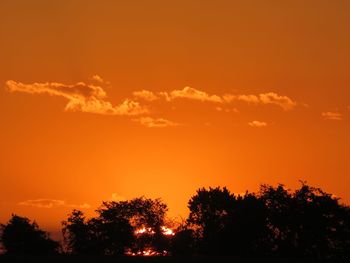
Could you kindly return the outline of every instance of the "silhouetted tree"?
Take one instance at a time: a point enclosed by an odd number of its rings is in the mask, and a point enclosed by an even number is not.
[[[92,233],[93,239],[95,242],[96,251],[105,255],[121,255],[125,253],[126,249],[133,245],[132,244],[134,239],[133,233],[133,229],[131,225],[128,220],[119,214],[113,214],[100,213],[98,217],[93,219],[89,220],[89,226]]]
[[[221,237],[219,242],[220,246],[225,252],[238,256],[259,256],[268,254],[271,247],[270,236],[271,238],[270,231],[267,225],[267,210],[263,201],[253,193],[247,193],[243,196],[237,196],[232,209],[228,215],[226,223],[221,232]]]
[[[163,234],[162,228],[165,224],[165,215],[168,207],[159,199],[149,199],[142,197],[126,201],[117,201],[104,202],[96,211],[98,215],[94,218],[86,220],[81,211],[75,210],[69,215],[67,221],[63,221],[63,232],[66,248],[69,253],[76,254],[115,255],[123,254],[126,250],[130,250],[135,253],[149,249],[161,253],[169,248],[170,239]]]
[[[150,248],[160,253],[169,248],[169,240],[162,232],[162,228],[165,224],[165,217],[167,210],[167,206],[159,199],[150,199],[142,197],[126,201],[121,201],[117,202],[113,201],[109,202],[103,202],[102,206],[97,211],[99,214],[100,218],[114,218],[118,215],[128,221],[133,228],[135,235],[134,245],[131,248],[133,252],[143,251]],[[136,230],[144,229],[145,231],[136,233]]]
[[[86,220],[82,212],[74,209],[66,221],[63,222],[63,233],[68,252],[75,254],[116,255],[122,255],[127,247],[131,246],[133,238],[133,230],[129,222],[119,214],[99,214],[99,216],[86,221]]]
[[[54,254],[58,253],[59,243],[51,239],[47,233],[39,229],[38,225],[34,222],[31,222],[28,218],[22,217],[13,214],[8,223],[4,225],[1,225],[2,234],[1,239],[4,248],[7,254],[12,255],[45,255]]]
[[[335,198],[318,188],[311,187],[302,181],[302,186],[293,193],[280,185],[275,188],[271,186],[262,185],[260,192],[261,199],[265,202],[268,209],[268,225],[273,234],[273,238],[275,253],[285,256],[293,256],[322,258],[341,257],[348,253],[350,236],[349,227],[349,207],[339,204],[339,199]]]
[[[170,238],[164,235],[162,228],[167,223],[165,217],[168,207],[159,199],[136,198],[128,201],[112,202],[103,202],[102,206],[97,210],[97,217],[87,220],[81,212],[75,210],[63,224],[66,243],[69,251],[76,254],[92,254],[110,255],[123,254],[126,250],[136,253],[150,249],[161,253],[165,250],[171,251],[173,255],[187,255],[195,253],[218,255],[229,255],[245,257],[250,256],[305,257],[324,259],[331,258],[350,258],[350,207],[340,204],[338,199],[318,188],[311,187],[302,181],[301,187],[293,192],[287,189],[281,184],[275,187],[267,185],[262,185],[258,193],[248,193],[236,196],[225,188],[200,188],[189,201],[188,206],[190,213],[185,223],[178,228],[175,235]]]
[[[196,195],[192,197],[189,203],[190,214],[187,221],[189,225],[196,231],[200,252],[207,254],[246,255],[266,254],[269,249],[269,230],[267,226],[267,218],[266,207],[263,201],[259,199],[256,195],[247,193],[243,196],[235,196],[229,192],[226,188],[209,188],[209,191],[203,188],[198,190]]]
[[[198,244],[201,252],[205,253],[214,254],[224,252],[222,249],[220,239],[222,236],[223,230],[226,226],[230,216],[233,212],[234,206],[236,199],[234,195],[230,193],[228,189],[224,188],[223,189],[219,188],[210,188],[207,190],[204,188],[197,190],[197,194],[190,199],[188,206],[190,213],[187,221],[190,226],[194,229],[199,240]]]
[[[66,251],[72,254],[87,254],[92,253],[91,246],[92,246],[91,242],[92,238],[91,232],[89,226],[86,221],[85,217],[82,211],[77,210],[73,210],[71,214],[68,215],[67,221],[63,221],[62,224],[63,225],[62,232],[64,238],[64,242]]]

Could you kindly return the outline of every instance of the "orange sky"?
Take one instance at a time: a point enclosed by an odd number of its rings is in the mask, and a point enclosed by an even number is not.
[[[5,222],[13,212],[35,219],[46,229],[56,229],[71,209],[80,208],[90,214],[104,200],[115,198],[132,198],[137,196],[162,197],[170,208],[170,216],[186,216],[188,200],[200,186],[227,186],[232,192],[256,191],[261,183],[275,184],[281,182],[292,188],[298,186],[298,180],[305,180],[350,202],[349,182],[350,166],[350,0],[318,1],[186,0],[167,1],[159,0],[92,1],[86,0],[1,0],[0,5],[0,150],[0,222]]]

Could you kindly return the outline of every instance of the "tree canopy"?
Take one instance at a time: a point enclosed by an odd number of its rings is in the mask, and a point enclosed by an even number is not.
[[[235,195],[226,188],[199,188],[188,202],[189,214],[186,220],[171,230],[167,228],[169,220],[166,216],[168,209],[166,204],[160,199],[152,199],[141,197],[125,201],[113,201],[103,202],[97,210],[95,217],[87,218],[82,211],[73,210],[62,224],[64,240],[63,249],[65,253],[78,255],[223,255],[241,257],[292,257],[326,259],[350,257],[350,207],[340,203],[340,199],[319,189],[302,182],[298,189],[291,191],[281,184],[276,186],[261,185],[259,192]],[[7,254],[22,255],[54,254],[58,252],[59,244],[51,239],[48,234],[27,218],[13,215],[7,224],[1,226],[1,242]]]
[[[41,255],[54,254],[58,253],[59,243],[51,239],[47,233],[39,229],[38,225],[34,222],[31,222],[27,217],[21,217],[17,215],[12,215],[12,216],[8,223],[1,225],[1,241],[5,250],[7,254],[14,255]]]

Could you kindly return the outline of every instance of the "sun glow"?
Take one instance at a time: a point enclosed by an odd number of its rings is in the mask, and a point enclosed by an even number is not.
[[[164,226],[161,227],[163,235],[170,236],[174,236],[175,234],[173,230]]]
[[[134,252],[131,250],[127,251],[125,255],[132,256],[165,256],[169,255],[169,252],[165,250],[161,251],[157,251],[152,248],[148,247],[143,250],[137,251],[138,252]],[[150,227],[143,227],[138,229],[133,233],[137,236],[148,235],[154,235],[157,233]],[[161,231],[162,235],[169,237],[169,238],[175,235],[175,231],[165,226],[161,226]]]
[[[140,235],[145,234],[154,235],[155,233],[155,232],[152,228],[148,228],[145,227],[138,229],[134,232],[135,234],[136,235]],[[173,230],[165,226],[162,226],[161,229],[163,235],[168,236],[174,236],[175,234]]]

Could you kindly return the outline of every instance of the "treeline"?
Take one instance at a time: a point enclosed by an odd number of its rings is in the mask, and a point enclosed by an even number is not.
[[[62,231],[64,239],[61,244],[51,239],[47,233],[39,229],[38,225],[26,218],[14,214],[7,224],[1,225],[1,244],[8,255],[45,255],[56,254],[89,255],[218,255],[241,257],[271,257],[281,258],[292,257],[326,259],[331,258],[350,258],[350,207],[340,203],[337,197],[301,182],[300,188],[292,192],[281,185],[276,186],[262,185],[257,193],[247,193],[243,195],[234,195],[226,188],[200,188],[188,202],[189,214],[188,219],[176,224],[166,218],[167,206],[159,199],[138,198],[126,201],[105,201],[96,211],[97,215],[93,218],[86,218],[83,212],[74,209],[62,224]]]

